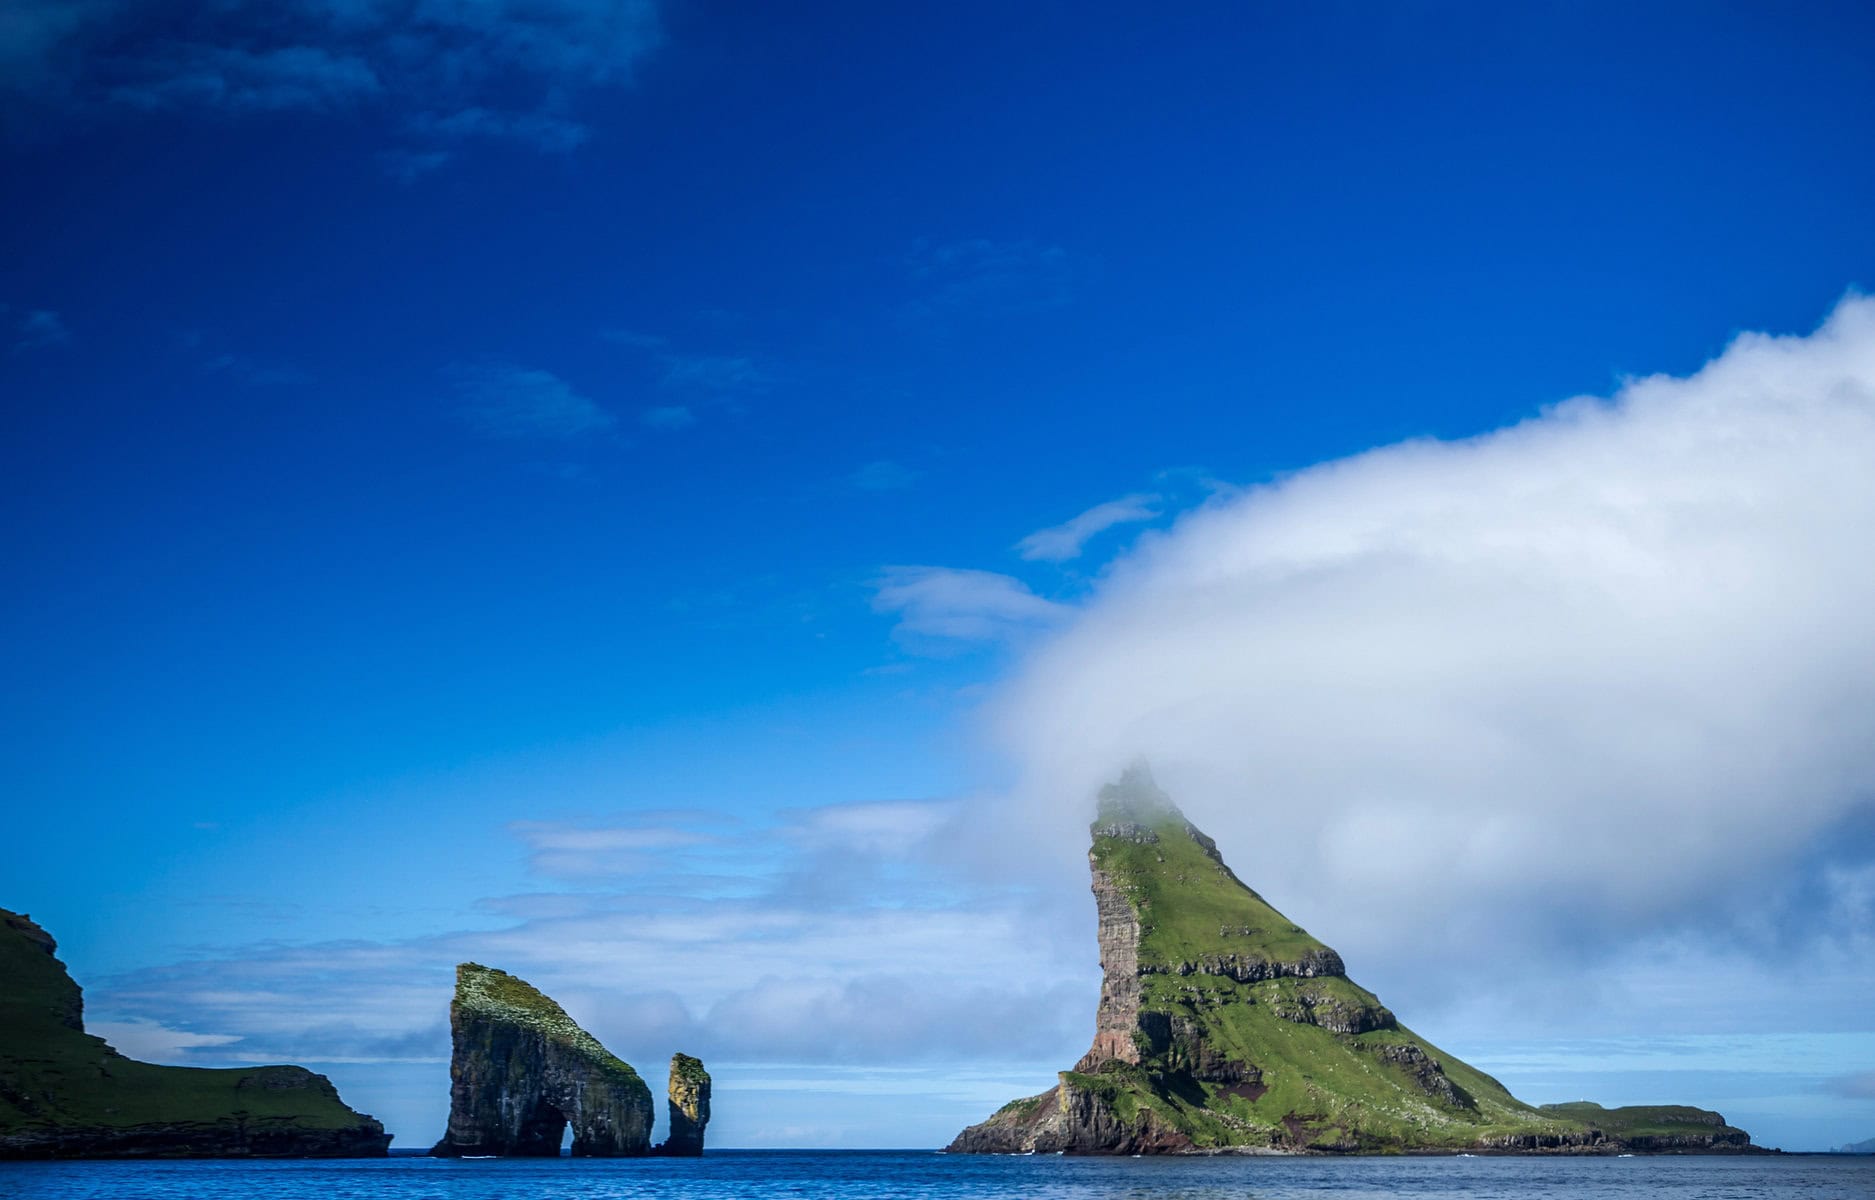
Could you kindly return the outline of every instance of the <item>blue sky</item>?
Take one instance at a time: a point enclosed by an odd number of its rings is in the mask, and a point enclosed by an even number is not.
[[[1546,408],[1656,374],[1690,377],[1748,329],[1802,338],[1875,277],[1872,24],[1861,6],[1189,6],[1175,14],[1075,5],[737,9],[695,4],[169,4],[142,0],[33,0],[0,22],[0,333],[0,546],[7,896],[58,934],[99,1015],[169,1061],[313,1060],[413,1144],[440,1129],[447,966],[502,953],[638,1059],[700,1051],[750,1098],[717,1105],[731,1144],[932,1144],[1079,1054],[1097,980],[1077,844],[1087,779],[1149,751],[1240,867],[1418,1025],[1536,1099],[1683,1100],[1717,1105],[1771,1141],[1812,1148],[1875,1134],[1875,1027],[1848,1002],[1791,1008],[1769,980],[1728,1010],[1700,1000],[1739,966],[1807,954],[1837,1000],[1875,982],[1859,959],[1875,925],[1875,786],[1851,704],[1870,634],[1856,558],[1861,430],[1819,407],[1745,413],[1764,397],[1855,395],[1864,327],[1852,298],[1832,328],[1631,404],[1602,432]],[[1209,570],[1328,532],[1410,557],[1426,545],[1534,590],[1472,614],[1450,578],[1351,567],[1325,601],[1244,584],[1195,613],[1171,599]],[[1544,802],[1650,797],[1659,854],[1621,858],[1617,839],[1553,834],[1577,888],[1530,891],[1521,826],[1452,798],[1585,761],[1614,764]],[[1243,772],[1282,656],[1256,640],[1303,610],[1336,614],[1365,656],[1294,707],[1374,751],[1340,793],[1345,739]],[[1484,996],[1427,983],[1399,927],[1359,920],[1385,897],[1436,927],[1419,950],[1455,973],[1477,970],[1462,914],[1494,903],[1550,932],[1494,963]],[[1383,869],[1359,830],[1471,840],[1442,887]],[[1082,697],[1156,690],[1232,719],[1159,728],[1148,711],[1079,707]],[[1625,755],[1627,719],[1583,722],[1584,697],[1629,697],[1639,713],[1694,713]],[[1186,624],[1246,656],[1225,679],[1158,636]],[[1423,717],[1428,694],[1470,714],[1540,695],[1514,729]],[[1517,557],[1602,532],[1617,511],[1626,558]],[[1562,971],[1609,980],[1606,990],[1519,1024]],[[1519,615],[1529,637],[1411,654]],[[1696,1073],[1755,1036],[1748,1087]],[[1636,1066],[1562,1050],[1589,1037],[1633,1039]],[[268,1021],[268,998],[290,993],[339,1016]],[[828,1013],[902,1015],[828,1039]],[[1473,757],[1492,765],[1460,780],[1408,768]],[[1733,763],[1714,750],[1743,742],[1784,751]],[[1722,803],[1685,782],[1752,781]],[[1699,703],[1765,680],[1734,712]],[[1270,856],[1271,827],[1310,852]],[[1466,498],[1518,522],[1486,529]]]

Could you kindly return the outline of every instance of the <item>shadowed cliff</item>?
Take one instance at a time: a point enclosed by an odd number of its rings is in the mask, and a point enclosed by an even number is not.
[[[458,965],[456,991],[450,1010],[452,1037],[451,1106],[446,1133],[430,1152],[437,1156],[556,1156],[570,1124],[573,1156],[611,1157],[648,1155],[653,1115],[651,1093],[637,1073],[579,1026],[555,1002],[517,977],[472,962]]]
[[[26,916],[0,908],[0,1158],[382,1157],[391,1139],[377,1120],[346,1107],[328,1078],[296,1066],[220,1069],[162,1066],[126,1059],[100,1038],[84,1033],[82,992],[56,957],[55,939]]]

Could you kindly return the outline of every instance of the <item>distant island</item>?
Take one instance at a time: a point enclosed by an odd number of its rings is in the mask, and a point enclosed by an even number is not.
[[[331,1157],[383,1157],[391,1140],[380,1122],[345,1105],[327,1077],[293,1065],[214,1069],[152,1065],[124,1057],[103,1040],[84,1031],[82,991],[56,956],[55,939],[23,913],[0,911],[0,1097],[0,1159],[44,1158]]]
[[[1875,1154],[1875,1136],[1865,1140],[1847,1144],[1837,1148],[1835,1152],[1845,1154]]]
[[[947,1149],[954,1153],[1142,1154],[1146,1153],[1627,1152],[1733,1153],[1757,1151],[1747,1134],[1709,1110],[1680,1106],[1603,1107],[1587,1102],[1534,1106],[1516,1099],[1502,1084],[1411,1032],[1372,994],[1348,979],[1340,955],[1284,917],[1233,874],[1216,849],[1138,766],[1101,791],[1090,856],[1103,978],[1092,1047],[1049,1091],[1013,1102],[959,1134]]]

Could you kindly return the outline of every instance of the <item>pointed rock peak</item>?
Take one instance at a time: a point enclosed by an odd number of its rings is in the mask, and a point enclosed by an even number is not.
[[[1097,817],[1091,827],[1097,846],[1103,837],[1141,844],[1155,844],[1164,836],[1185,837],[1196,843],[1201,851],[1221,867],[1223,863],[1214,841],[1189,821],[1168,794],[1157,785],[1146,761],[1140,760],[1127,768],[1116,782],[1103,786],[1099,792]]]
[[[1163,834],[1185,833],[1209,843],[1188,821],[1168,794],[1158,787],[1147,764],[1142,759],[1125,769],[1118,780],[1103,787],[1099,790],[1097,816],[1090,829],[1096,839],[1113,838],[1143,844],[1155,844]]]
[[[1148,826],[1174,821],[1183,822],[1185,818],[1169,795],[1159,788],[1146,761],[1139,760],[1125,769],[1115,782],[1104,785],[1098,793],[1098,823],[1131,821]]]

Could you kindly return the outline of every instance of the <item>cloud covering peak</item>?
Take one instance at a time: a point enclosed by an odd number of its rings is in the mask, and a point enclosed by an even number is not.
[[[1744,335],[1694,376],[1634,379],[1610,399],[1576,398],[1510,428],[1462,441],[1415,441],[1377,449],[1210,503],[1116,562],[1088,602],[1002,693],[994,717],[1025,772],[1027,797],[1075,826],[1100,779],[1143,753],[1255,884],[1352,948],[1498,935],[1552,946],[1607,930],[1660,931],[1736,908],[1741,890],[1773,884],[1828,831],[1869,812],[1875,787],[1875,457],[1875,300],[1851,296],[1810,336]]]

